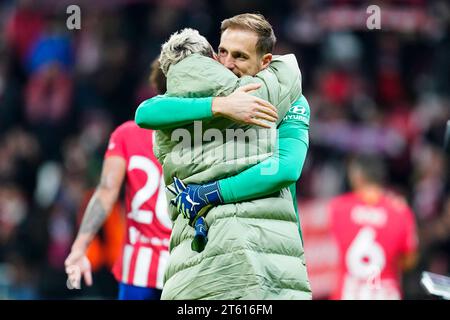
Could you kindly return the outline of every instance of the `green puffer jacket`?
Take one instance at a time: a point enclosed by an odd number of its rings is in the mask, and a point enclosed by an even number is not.
[[[210,210],[205,218],[208,226],[208,242],[201,254],[191,250],[191,244],[195,231],[173,206],[169,206],[171,218],[174,222],[170,243],[170,259],[166,271],[162,299],[311,299],[311,293],[291,194],[287,188],[268,197],[247,202],[217,206]],[[270,129],[238,124],[222,117],[200,123],[187,125],[182,128],[157,131],[155,153],[163,166],[165,183],[171,185],[173,176],[179,177],[186,183],[203,183],[236,174],[271,155],[275,146],[276,124]],[[263,86],[253,94],[271,102],[278,109],[279,119],[283,119],[293,102],[301,97],[301,75],[294,55],[276,57],[268,68],[255,76],[238,78],[231,72],[214,60],[198,55],[192,55],[170,68],[168,75],[167,95],[185,97],[196,97],[228,95],[241,85],[258,82]],[[248,139],[226,139],[227,129],[243,129]],[[168,199],[173,196],[167,193]]]

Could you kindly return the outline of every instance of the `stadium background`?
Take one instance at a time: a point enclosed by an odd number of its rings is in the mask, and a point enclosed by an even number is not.
[[[328,233],[326,203],[330,197],[348,190],[345,167],[349,155],[356,152],[382,155],[389,169],[389,187],[405,196],[415,213],[419,229],[420,259],[416,269],[404,275],[405,298],[410,299],[428,298],[419,284],[420,273],[425,270],[448,275],[450,271],[450,202],[448,160],[442,148],[445,124],[450,117],[450,44],[449,39],[450,7],[447,1],[368,1],[334,0],[312,1],[221,1],[192,0],[140,1],[135,0],[91,1],[0,1],[0,299],[97,298],[115,298],[117,288],[108,270],[120,242],[120,223],[121,205],[117,206],[109,226],[102,230],[91,251],[95,267],[94,286],[80,291],[67,289],[63,263],[78,228],[77,224],[92,190],[98,180],[108,137],[115,126],[133,117],[137,104],[155,94],[148,85],[149,64],[159,52],[160,46],[172,32],[184,27],[197,28],[217,49],[220,20],[238,13],[259,11],[271,22],[278,38],[275,53],[295,52],[302,70],[304,93],[311,105],[311,122],[310,149],[298,188],[298,194],[307,261],[315,298],[325,299],[333,286],[335,255]],[[81,8],[81,30],[67,30],[67,5],[77,3]],[[368,30],[366,9],[371,3],[381,6],[381,30]]]

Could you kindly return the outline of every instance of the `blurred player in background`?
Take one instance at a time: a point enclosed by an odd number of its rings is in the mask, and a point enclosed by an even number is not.
[[[401,272],[411,269],[416,263],[417,238],[414,214],[403,199],[388,192],[383,185],[385,173],[383,160],[373,156],[357,156],[350,161],[348,176],[352,192],[334,198],[330,203],[330,217],[331,229],[336,241],[339,252],[339,267],[338,284],[332,299],[359,300],[392,299],[396,300],[402,298],[401,283]]]
[[[113,271],[115,277],[119,283],[119,300],[152,300],[160,298],[163,281],[163,276],[169,255],[168,248],[171,229],[171,223],[168,215],[161,167],[153,153],[154,131],[139,128],[134,121],[128,121],[118,127],[111,135],[105,157],[100,182],[90,201],[83,218],[79,232],[72,247],[71,252],[65,262],[66,272],[72,285],[79,288],[82,274],[87,285],[93,285],[91,265],[86,255],[86,250],[107,217],[118,198],[124,179],[126,187],[126,226],[127,230],[121,256],[114,266]],[[165,92],[165,79],[159,68],[159,63],[156,59],[152,65],[152,72],[150,80],[160,94]]]

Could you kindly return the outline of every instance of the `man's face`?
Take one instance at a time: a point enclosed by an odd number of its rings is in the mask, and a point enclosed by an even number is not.
[[[348,176],[350,185],[353,190],[357,190],[361,188],[365,183],[364,175],[361,170],[361,169],[354,165],[350,164],[348,170]]]
[[[268,66],[271,60],[272,56],[271,54],[259,55],[256,50],[256,46],[258,38],[257,34],[255,32],[243,29],[229,28],[222,32],[220,44],[218,50],[218,61],[239,77],[246,75],[254,76],[260,71]]]

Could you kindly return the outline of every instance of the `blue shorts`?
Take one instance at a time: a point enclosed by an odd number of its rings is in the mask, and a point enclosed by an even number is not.
[[[123,283],[119,283],[119,287],[118,298],[120,300],[160,300],[162,290],[154,288],[140,287],[129,285]]]

